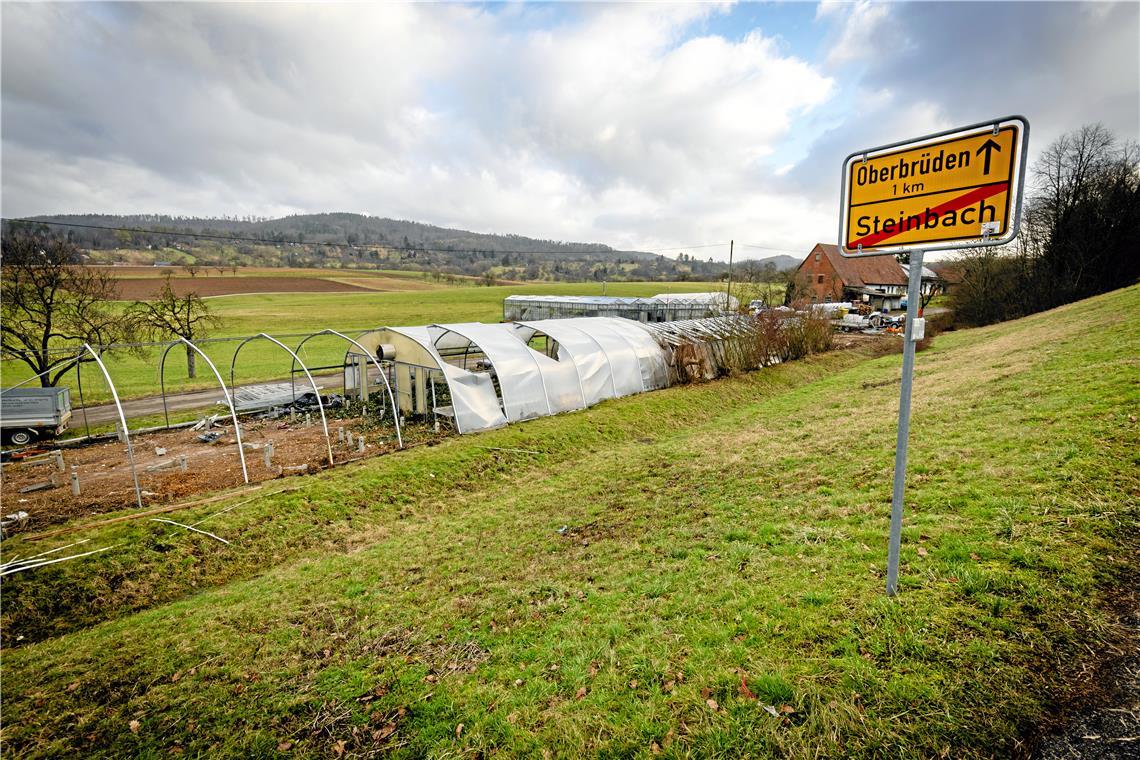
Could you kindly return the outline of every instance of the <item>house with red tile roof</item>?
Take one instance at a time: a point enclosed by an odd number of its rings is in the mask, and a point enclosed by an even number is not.
[[[907,290],[908,272],[892,255],[852,257],[841,256],[837,245],[818,243],[796,270],[795,278],[798,290],[812,301],[819,302],[851,301],[868,303],[875,309],[897,310]],[[935,286],[936,275],[923,268],[923,293]]]

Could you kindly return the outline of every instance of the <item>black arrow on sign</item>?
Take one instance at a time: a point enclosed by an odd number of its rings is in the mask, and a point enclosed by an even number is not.
[[[993,151],[1001,152],[1002,148],[999,144],[991,139],[989,139],[975,152],[979,156],[984,150],[985,154],[984,159],[983,173],[988,175],[990,171],[991,155]]]

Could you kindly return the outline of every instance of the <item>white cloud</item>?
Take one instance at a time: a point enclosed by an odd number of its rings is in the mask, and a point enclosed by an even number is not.
[[[692,25],[719,11],[711,6],[584,6],[538,31],[515,28],[520,9],[498,15],[460,6],[225,5],[23,6],[4,8],[4,213],[80,212],[265,213],[350,210],[467,227],[634,246],[728,233],[686,217],[693,196],[707,200],[725,221],[754,217],[741,177],[757,187],[756,161],[773,153],[799,114],[828,101],[833,82],[807,63],[782,54],[772,40],[754,32],[734,41],[717,36],[690,37]],[[33,42],[49,34],[59,43],[50,47]],[[662,233],[663,219],[676,237]]]
[[[4,4],[2,29],[2,196],[5,215],[92,211],[197,214],[268,214],[347,210],[483,230],[647,248],[735,239],[799,249],[834,236],[838,165],[849,151],[1014,111],[1030,116],[1035,146],[1086,121],[1102,120],[1125,135],[1137,133],[1136,5],[931,4],[887,5],[859,3],[817,7],[815,31],[830,41],[816,62],[795,56],[777,28],[716,34],[727,10],[709,5],[556,5],[518,6],[266,4]],[[976,14],[982,11],[1000,27],[1019,30],[993,44],[976,36]]]
[[[837,66],[871,56],[882,55],[884,46],[897,45],[900,41],[898,37],[878,34],[880,28],[889,15],[889,5],[871,0],[859,0],[855,3],[843,4],[826,2],[819,5],[817,9],[817,19],[842,17],[842,28],[837,39],[831,46],[826,61],[831,66]]]

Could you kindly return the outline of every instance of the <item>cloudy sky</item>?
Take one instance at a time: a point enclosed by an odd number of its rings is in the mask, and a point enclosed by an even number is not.
[[[1126,139],[1140,134],[1140,3],[1083,3],[603,4],[372,5],[284,4],[4,4],[0,5],[2,37],[2,214],[9,217],[49,213],[147,213],[274,216],[291,213],[350,211],[472,229],[651,250],[735,240],[800,254],[817,241],[836,238],[840,162],[853,150],[1009,114],[1024,114],[1031,121],[1031,152],[1082,123],[1099,121]],[[760,258],[779,251],[752,247],[740,253]],[[728,251],[711,247],[699,252],[724,258]]]

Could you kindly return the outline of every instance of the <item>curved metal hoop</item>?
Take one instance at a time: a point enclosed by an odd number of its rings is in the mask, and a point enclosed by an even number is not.
[[[118,396],[116,388],[109,373],[98,354],[94,350],[89,343],[84,343],[84,347],[92,356],[104,375],[112,394],[126,440],[128,455],[137,503],[140,509],[143,507],[141,492],[131,442],[124,412]]]
[[[382,378],[389,398],[396,430],[399,448],[403,448],[402,437],[398,412],[390,385],[381,365],[364,346],[355,340],[335,330],[325,329],[308,335],[297,344],[294,351],[299,353],[305,343],[312,338],[324,335],[332,335],[347,341],[358,348],[374,365]],[[366,376],[361,380],[362,384],[367,382]]]
[[[309,381],[317,401],[327,446],[328,458],[330,465],[335,464],[331,446],[331,440],[328,429],[327,420],[317,384],[304,362],[290,349],[284,344],[266,333],[262,332],[241,341],[235,350],[231,361],[230,374],[232,391],[234,387],[234,370],[238,356],[242,348],[248,343],[259,338],[263,338],[275,344],[287,352],[303,370]]]
[[[167,405],[164,378],[164,365],[169,352],[173,347],[183,344],[194,351],[205,360],[215,375],[223,391],[226,402],[229,407],[234,425],[244,482],[249,483],[248,473],[241,436],[240,426],[230,392],[225,385],[224,381],[216,367],[207,355],[191,342],[179,336],[179,340],[169,344],[164,351],[160,359],[160,381],[166,425],[169,429],[169,417]]]

